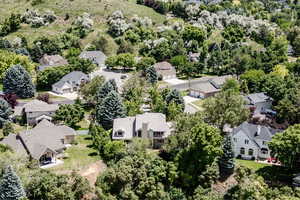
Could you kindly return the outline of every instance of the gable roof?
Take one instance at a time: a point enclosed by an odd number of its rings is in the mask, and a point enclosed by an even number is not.
[[[57,126],[50,122],[44,119],[32,129],[20,132],[18,137],[14,134],[10,134],[10,135],[4,138],[3,143],[8,145],[12,147],[15,151],[22,152],[28,152],[32,158],[37,159],[47,151],[57,152],[58,151],[65,148],[63,140],[66,136],[72,135],[76,135],[75,130],[66,126]]]
[[[58,105],[54,104],[49,104],[43,101],[42,101],[35,99],[27,103],[23,106],[24,111],[27,112],[49,112],[58,110]]]
[[[133,138],[134,129],[135,117],[128,117],[124,118],[118,118],[113,121],[113,133],[120,131],[121,131],[124,133],[124,137],[123,135],[122,139],[129,140]]]
[[[88,75],[87,75],[80,71],[74,71],[70,73],[64,76],[64,77],[54,84],[53,85],[54,87],[58,87],[59,88],[63,86],[64,86],[65,83],[71,84],[76,83],[76,84],[81,81],[81,79],[89,80]]]
[[[203,92],[204,93],[214,93],[219,91],[221,90],[213,86],[210,82],[206,81],[204,82],[200,82],[197,84],[193,84],[191,87],[191,89]]]
[[[58,66],[68,65],[68,61],[61,56],[59,55],[49,55],[45,54],[39,61],[39,63],[42,65],[37,68],[41,71],[42,71],[47,68],[49,67],[53,67]]]
[[[78,56],[81,58],[90,60],[94,62],[99,65],[104,64],[105,64],[105,61],[107,57],[102,51],[82,51],[80,55]]]
[[[175,68],[168,62],[164,61],[162,62],[156,63],[154,66],[155,69],[159,74],[164,76],[165,75],[173,75],[175,74],[176,76],[176,72]]]
[[[211,78],[210,81],[214,86],[215,87],[218,89],[222,89],[221,88],[226,81],[227,80],[233,77],[230,75],[226,75],[224,76],[219,76]]]
[[[250,104],[255,105],[253,104],[261,103],[269,101],[272,101],[272,98],[266,95],[266,94],[262,92],[260,93],[253,93],[246,96],[247,103],[248,101],[249,103]]]

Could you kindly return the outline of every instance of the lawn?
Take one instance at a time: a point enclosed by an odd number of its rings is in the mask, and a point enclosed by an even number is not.
[[[49,169],[52,171],[59,173],[68,173],[74,170],[78,171],[83,169],[95,162],[100,160],[100,158],[96,150],[92,149],[90,145],[92,144],[91,136],[87,135],[81,135],[76,137],[76,142],[78,142],[78,144],[77,145],[73,145],[70,147],[65,151],[66,155],[68,155],[63,164],[56,167]]]
[[[191,103],[196,106],[201,110],[203,110],[202,106],[204,101],[205,100],[198,100]]]
[[[250,160],[246,160],[236,159],[236,163],[239,165],[247,167],[256,172],[257,171],[265,167],[270,166],[272,165],[261,163],[260,163]]]

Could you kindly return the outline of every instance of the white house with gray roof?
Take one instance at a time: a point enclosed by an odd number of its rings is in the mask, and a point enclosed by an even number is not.
[[[57,155],[61,154],[66,148],[66,146],[70,144],[74,141],[76,133],[74,129],[71,128],[64,125],[60,126],[56,126],[47,120],[44,119],[32,129],[23,131],[18,134],[10,134],[0,142],[10,147],[17,153],[28,155],[31,159],[38,160],[41,165],[52,163],[56,162]]]
[[[105,67],[105,61],[107,57],[102,51],[83,51],[79,56],[79,58],[86,59],[92,61],[92,62],[100,67]]]
[[[266,159],[270,157],[270,151],[268,147],[268,142],[270,142],[272,138],[276,133],[280,132],[280,130],[273,129],[269,127],[260,125],[253,124],[247,123],[249,122],[244,122],[239,126],[233,129],[231,136],[233,141],[234,151],[236,157],[240,157],[246,159]]]
[[[153,142],[153,148],[160,148],[164,142],[165,138],[167,138],[171,133],[171,128],[169,123],[167,123],[165,114],[160,113],[146,113],[140,114],[134,117],[118,118],[114,120],[113,124],[113,128],[112,139],[116,140],[120,140],[131,141],[134,137],[145,138],[150,138]]]
[[[60,109],[58,108],[60,107],[56,104],[49,104],[43,101],[37,100],[36,99],[27,103],[21,108],[21,112],[20,115],[24,115],[26,116],[27,124],[30,125],[34,125],[38,123],[44,119],[51,121],[53,116],[55,115],[56,110]],[[15,109],[18,110],[20,109]]]
[[[89,76],[80,71],[74,71],[66,75],[59,81],[52,85],[52,91],[56,93],[61,94],[71,93],[75,92],[79,90],[81,85],[89,81]]]

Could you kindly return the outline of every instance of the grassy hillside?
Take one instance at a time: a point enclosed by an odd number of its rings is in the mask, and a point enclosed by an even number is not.
[[[0,20],[1,21],[12,13],[18,13],[22,14],[28,9],[36,9],[41,12],[48,10],[54,11],[58,18],[55,22],[47,26],[39,28],[32,28],[27,25],[22,25],[22,28],[17,32],[9,35],[9,39],[19,34],[22,34],[32,40],[41,35],[55,35],[67,29],[71,24],[75,18],[85,12],[90,13],[95,23],[94,28],[97,32],[105,27],[105,20],[113,11],[118,10],[122,10],[125,16],[130,17],[136,14],[142,17],[146,16],[151,18],[155,23],[160,24],[165,20],[164,16],[157,13],[150,8],[141,5],[137,5],[135,0],[44,0],[44,3],[37,5],[33,7],[30,0],[0,0],[0,11],[1,15]],[[64,21],[65,14],[69,14],[70,20]]]

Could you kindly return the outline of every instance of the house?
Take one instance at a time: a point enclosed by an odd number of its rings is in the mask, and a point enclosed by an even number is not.
[[[258,114],[267,109],[271,109],[273,100],[272,98],[268,96],[264,93],[253,93],[246,96],[245,95],[245,99],[247,103],[247,107],[252,108],[253,108],[254,112],[254,114]]]
[[[143,114],[139,114],[134,117],[118,118],[113,121],[113,128],[112,139],[117,140],[131,141],[134,137],[145,138],[150,138],[153,142],[153,148],[160,148],[164,142],[165,138],[167,138],[171,133],[170,125],[166,121],[166,115],[159,113],[145,113]]]
[[[193,82],[190,84],[189,95],[193,97],[200,98],[205,98],[213,96],[217,93],[220,92],[223,85],[228,79],[232,78],[232,76],[231,75],[227,75],[225,76],[211,77],[203,79],[202,81]]]
[[[55,163],[58,155],[63,153],[66,148],[66,146],[74,142],[76,133],[74,129],[68,127],[63,125],[61,126],[57,126],[48,121],[49,120],[44,119],[32,129],[20,132],[19,134],[10,134],[0,142],[12,148],[16,152],[22,154],[28,155],[32,159],[39,161],[40,165]]]
[[[78,91],[81,85],[89,81],[89,76],[79,71],[74,71],[66,75],[59,81],[52,85],[52,91],[59,94],[63,94],[70,93]]]
[[[21,111],[20,116],[24,115],[26,116],[26,120],[28,125],[34,125],[38,123],[44,119],[51,121],[53,116],[55,115],[56,110],[60,109],[59,108],[59,106],[55,104],[49,104],[43,101],[37,100],[36,99],[27,103],[23,106],[21,108],[17,108],[15,109],[19,112]]]
[[[176,71],[174,67],[169,63],[165,61],[164,62],[160,62],[155,64],[154,67],[159,76],[163,80],[172,79],[176,78]]]
[[[59,66],[68,65],[68,61],[61,56],[59,55],[49,55],[45,54],[39,61],[40,65],[41,64],[38,68],[39,71],[42,71],[49,67],[54,67]]]
[[[247,123],[249,122],[244,122],[239,126],[233,129],[231,136],[232,137],[235,156],[238,157],[246,159],[266,159],[270,157],[270,151],[268,147],[268,142],[270,142],[272,138],[276,133],[281,132],[281,130],[273,129],[269,127],[260,125],[253,124]]]
[[[79,58],[86,59],[92,61],[92,62],[100,67],[105,67],[105,61],[107,57],[102,51],[83,51],[79,56]]]

